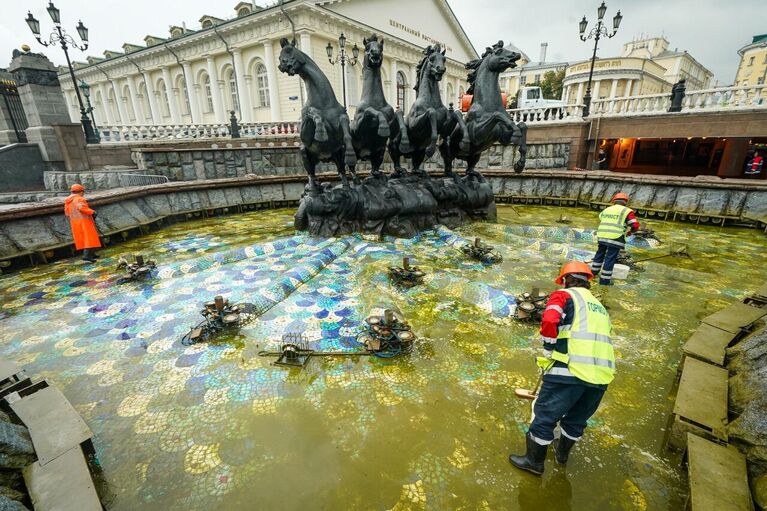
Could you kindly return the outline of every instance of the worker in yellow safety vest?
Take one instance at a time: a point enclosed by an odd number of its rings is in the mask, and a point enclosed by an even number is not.
[[[583,434],[588,420],[596,411],[609,384],[614,378],[615,358],[611,337],[611,324],[607,309],[590,293],[590,281],[593,275],[588,265],[582,262],[573,261],[565,264],[555,282],[565,288],[551,293],[543,314],[541,329],[544,369],[543,381],[534,405],[534,417],[526,436],[526,453],[522,455],[510,455],[509,460],[516,467],[539,475],[543,473],[548,446],[553,442],[555,427],[559,424],[562,433],[555,450],[556,462],[566,465],[571,449]]]
[[[603,210],[600,214],[600,223],[597,231],[598,249],[592,260],[591,270],[594,275],[599,275],[599,285],[611,285],[613,269],[620,252],[625,246],[625,236],[628,230],[635,232],[639,229],[640,225],[633,211],[626,206],[629,200],[629,196],[621,192],[615,194],[611,199],[612,205]]]

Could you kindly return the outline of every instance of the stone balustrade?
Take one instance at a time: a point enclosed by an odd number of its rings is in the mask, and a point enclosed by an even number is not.
[[[158,140],[179,140],[231,138],[230,124],[215,123],[213,124],[181,125],[126,125],[103,127],[99,129],[102,143],[113,143]],[[298,136],[300,123],[296,121],[286,121],[282,122],[239,123],[240,134],[241,138]]]
[[[767,84],[742,87],[723,87],[686,92],[681,105],[681,112],[688,113],[763,109],[767,109]],[[656,115],[668,113],[671,102],[671,97],[669,93],[599,99],[593,100],[591,106],[591,116],[596,117],[607,117]]]
[[[509,109],[507,111],[515,122],[524,122],[529,125],[542,124],[549,124],[573,122],[578,122],[583,120],[582,115],[583,105],[566,105],[558,107],[530,108]]]

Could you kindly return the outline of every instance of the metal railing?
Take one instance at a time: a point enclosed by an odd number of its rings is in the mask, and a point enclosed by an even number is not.
[[[161,175],[126,173],[122,173],[119,175],[120,187],[140,187],[152,185],[168,183],[169,181],[168,177]]]
[[[183,125],[141,125],[111,126],[99,128],[102,143],[112,143],[157,140],[162,141],[201,139],[231,138],[231,128],[229,124],[219,123],[211,124]],[[281,137],[298,135],[300,122],[296,121],[287,121],[283,122],[245,123],[239,123],[240,138],[268,137]]]
[[[767,85],[762,85],[734,87],[723,87],[690,91],[686,92],[681,105],[681,111],[689,113],[696,112],[710,112],[758,109],[767,108]],[[668,112],[671,102],[669,93],[599,99],[593,100],[591,106],[591,115],[595,117],[656,115]]]

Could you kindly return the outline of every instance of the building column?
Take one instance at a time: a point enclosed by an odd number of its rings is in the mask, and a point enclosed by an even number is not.
[[[251,101],[251,96],[245,76],[245,71],[241,51],[240,49],[234,49],[233,52],[237,86],[239,100],[241,121],[249,123],[253,121],[253,111]]]
[[[618,80],[617,79],[613,79],[612,81],[610,94],[609,98],[612,99],[616,97],[617,93]]]
[[[158,107],[154,86],[152,82],[151,77],[148,72],[143,72],[143,76],[145,81],[145,85],[148,97],[150,108],[150,114],[152,119],[152,123],[156,125],[161,124],[162,120],[161,112]]]
[[[397,61],[392,58],[390,64],[390,70],[391,92],[390,103],[396,110],[397,106],[397,80],[398,68]]]
[[[601,81],[597,80],[596,80],[592,82],[592,89],[591,93],[592,97],[592,101],[595,100],[599,99],[599,93],[601,86]]]
[[[227,123],[227,117],[221,92],[221,86],[215,64],[214,56],[207,56],[207,67],[210,80],[212,97],[214,109],[214,115],[217,123]]]
[[[168,103],[171,117],[173,124],[181,124],[181,118],[178,103],[173,92],[174,89],[169,69],[167,66],[162,68],[163,79],[164,79],[166,92],[166,96]]]
[[[118,111],[121,118],[120,124],[124,126],[129,124],[130,121],[127,109],[124,101],[128,100],[122,97],[119,85],[116,80],[112,79],[110,82],[115,95],[115,98],[118,104]]]
[[[567,105],[568,104],[569,94],[571,87],[572,86],[565,86],[564,88],[563,86],[562,100],[565,105]]]
[[[196,85],[193,80],[193,76],[190,62],[183,62],[184,80],[187,92],[189,94],[190,112],[193,124],[198,124],[202,122],[202,118]],[[193,81],[189,81],[191,77]]]
[[[98,123],[104,125],[113,126],[115,123],[109,103],[106,84],[105,82],[100,82],[98,85],[102,100],[102,108],[104,113],[105,119],[97,119]],[[86,103],[86,108],[87,106],[87,100]]]
[[[276,71],[274,55],[272,41],[266,41],[264,44],[265,65],[267,70],[267,76],[269,88],[269,93],[271,116],[271,120],[274,122],[281,121],[281,110],[279,101],[278,86],[278,76]]]
[[[305,32],[300,34],[300,48],[303,53],[307,54],[310,58],[314,59],[313,55],[311,37],[311,33]]]
[[[582,104],[584,100],[584,87],[585,82],[579,82],[578,85],[575,101],[576,104]]]
[[[632,79],[628,79],[626,83],[626,89],[624,95],[625,97],[633,95],[631,90],[633,85],[633,81]]]
[[[141,105],[141,101],[138,100],[138,95],[136,92],[136,82],[134,82],[132,76],[128,76],[128,91],[130,94],[131,103],[133,103],[133,112],[136,117],[135,124],[143,124],[147,121],[144,117],[144,109]]]

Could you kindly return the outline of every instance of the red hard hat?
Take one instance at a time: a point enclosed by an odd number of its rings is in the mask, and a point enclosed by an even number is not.
[[[86,191],[82,184],[77,183],[75,184],[73,184],[70,189],[72,193],[77,193]]]
[[[583,262],[577,261],[571,261],[564,264],[561,269],[558,277],[553,281],[558,285],[563,285],[565,276],[569,274],[581,274],[586,276],[588,280],[592,280],[594,276],[589,266]]]
[[[629,196],[626,194],[622,192],[618,192],[612,197],[611,202],[614,202],[618,200],[622,200],[626,202],[630,201],[629,200]]]

